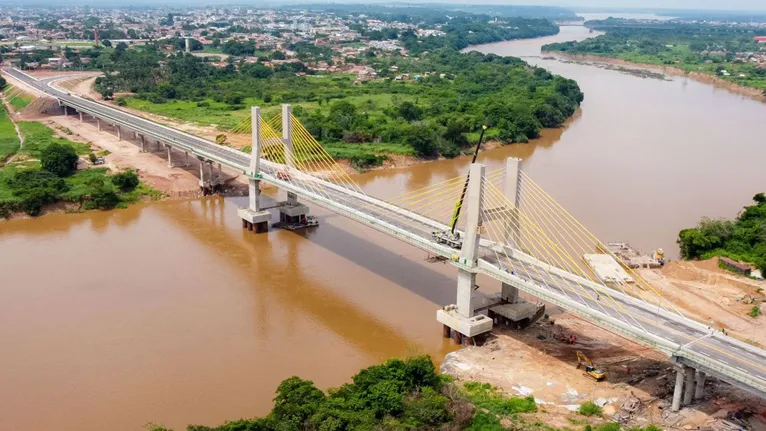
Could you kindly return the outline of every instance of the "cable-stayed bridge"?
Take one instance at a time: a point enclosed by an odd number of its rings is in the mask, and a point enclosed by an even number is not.
[[[160,142],[170,151],[182,151],[200,159],[201,186],[211,188],[217,184],[212,167],[217,162],[249,177],[250,205],[239,210],[244,226],[257,231],[267,229],[272,214],[260,206],[260,181],[287,191],[288,199],[279,206],[281,223],[297,226],[311,224],[308,206],[299,199],[321,206],[440,257],[458,269],[456,304],[437,311],[437,319],[445,325],[445,334],[459,340],[469,340],[491,330],[495,320],[506,318],[505,312],[525,305],[518,295],[520,291],[561,307],[603,328],[669,354],[678,368],[673,406],[675,410],[701,396],[707,374],[766,397],[766,351],[733,338],[683,315],[637,274],[631,273],[632,283],[616,280],[603,280],[581,261],[583,254],[606,253],[617,260],[600,241],[521,170],[521,160],[509,159],[503,169],[488,172],[483,165],[473,164],[467,174],[386,200],[367,195],[292,114],[289,106],[284,106],[281,114],[264,120],[256,107],[251,116],[232,131],[252,134],[252,145],[248,154],[153,122],[114,107],[74,95],[55,87],[52,80],[39,81],[15,69],[3,70],[9,77],[48,97],[55,98],[65,109],[112,124],[119,134],[131,130],[143,146],[149,140]],[[495,304],[485,305],[475,291],[475,277],[481,273],[502,283],[501,293]],[[207,176],[202,166],[209,166]]]

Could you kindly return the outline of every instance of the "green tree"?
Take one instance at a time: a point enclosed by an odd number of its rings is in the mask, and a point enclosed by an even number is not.
[[[4,90],[5,89],[7,85],[7,81],[1,76],[0,77],[0,90]]]
[[[274,406],[272,412],[274,416],[280,423],[289,424],[296,429],[302,429],[307,421],[318,409],[320,404],[325,401],[325,396],[323,392],[315,387],[313,382],[301,379],[297,377],[291,377],[280,384],[277,390],[277,394],[274,400]]]
[[[139,178],[135,171],[127,170],[127,171],[117,174],[111,177],[112,183],[122,191],[130,191],[135,189],[139,184]]]
[[[43,205],[54,203],[62,193],[68,189],[63,179],[50,172],[43,170],[28,170],[17,173],[10,179],[6,182],[13,191],[14,196],[20,200],[20,209],[31,216],[35,216],[39,215]]]
[[[41,151],[41,165],[43,169],[59,177],[65,177],[71,175],[76,169],[76,164],[79,157],[72,146],[63,144],[52,143]]]

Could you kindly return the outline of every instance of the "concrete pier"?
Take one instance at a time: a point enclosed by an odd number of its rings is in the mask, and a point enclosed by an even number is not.
[[[78,112],[79,116],[79,120],[82,124],[83,120],[83,116],[82,112]]]
[[[168,167],[171,168],[173,167],[172,158],[172,148],[170,145],[166,145],[167,151]]]
[[[116,130],[118,140],[122,140],[121,131],[121,127],[117,125],[114,125],[114,126]]]
[[[493,320],[483,315],[475,315],[474,292],[476,288],[476,273],[470,270],[459,268],[458,272],[456,304],[447,306],[437,311],[437,320],[451,329],[453,341],[459,345],[464,341],[463,337],[468,337],[468,342],[472,342],[474,337],[492,330]],[[479,164],[471,164],[468,186],[463,206],[466,218],[464,238],[458,258],[461,263],[471,268],[477,267],[478,247],[480,239],[479,230],[481,223],[483,180],[486,166]]]
[[[671,407],[672,412],[677,412],[680,410],[683,393],[683,388],[685,376],[685,366],[681,365],[676,367],[676,378],[675,385]]]
[[[252,128],[251,151],[251,157],[249,167],[250,172],[252,176],[248,182],[248,186],[249,198],[248,207],[238,209],[238,214],[243,222],[243,227],[255,233],[262,233],[268,231],[271,214],[267,211],[261,209],[260,182],[260,158],[262,145],[261,141],[260,112],[259,107],[251,107]]]
[[[96,123],[98,132],[99,131],[101,131],[101,126],[100,119],[98,118],[96,118]]]
[[[694,383],[695,370],[690,367],[686,367],[684,371],[685,372],[685,376],[683,400],[683,406],[688,405],[692,403],[695,388]]]
[[[694,400],[699,400],[703,398],[704,392],[704,386],[706,379],[706,373],[698,370],[697,375],[696,384],[695,389]]]
[[[184,165],[185,167],[189,167],[190,166],[189,161],[189,155],[188,151],[185,151],[185,161]]]
[[[139,135],[140,142],[141,148],[141,152],[144,153],[146,152],[145,143],[145,139],[144,135]]]

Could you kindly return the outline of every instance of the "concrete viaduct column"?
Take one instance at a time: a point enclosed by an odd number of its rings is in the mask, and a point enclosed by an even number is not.
[[[697,377],[694,398],[695,400],[699,400],[703,398],[704,392],[704,386],[706,379],[706,373],[701,371],[697,371]]]
[[[172,158],[172,148],[170,145],[166,145],[167,151],[168,163],[168,167],[171,168],[173,167]]]
[[[683,387],[685,375],[685,371],[686,367],[683,365],[678,365],[676,368],[676,378],[671,408],[672,412],[677,412],[680,410],[682,397],[683,393]]]
[[[115,128],[117,133],[118,140],[122,140],[121,133],[121,127],[118,125],[114,125]]]
[[[508,221],[505,227],[504,239],[507,244],[511,244],[518,249],[521,249],[520,243],[519,218],[519,213],[520,195],[519,191],[520,185],[521,159],[513,157],[510,157],[506,160],[504,186],[504,194],[508,201],[514,207],[510,209],[511,220]],[[519,303],[519,293],[518,289],[506,283],[501,283],[501,299],[513,304]]]
[[[100,119],[96,117],[95,120],[96,120],[97,130],[100,131],[101,131],[101,126]]]
[[[189,161],[189,155],[188,151],[185,151],[185,161],[184,165],[185,167],[189,167],[190,166]]]
[[[685,367],[685,376],[683,400],[683,405],[689,405],[693,400],[693,396],[695,391],[694,382],[695,373],[695,369],[691,367]]]
[[[67,116],[68,116],[68,107],[65,105],[63,105],[64,115]]]
[[[145,143],[145,136],[143,135],[139,135],[140,142],[141,148],[141,152],[144,153],[146,152]]]
[[[79,120],[82,124],[83,120],[83,116],[82,112],[78,112],[79,116]]]

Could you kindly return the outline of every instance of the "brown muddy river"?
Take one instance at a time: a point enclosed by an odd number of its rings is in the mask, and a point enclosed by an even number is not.
[[[242,231],[235,211],[240,200],[206,199],[164,202],[110,212],[51,216],[0,224],[0,430],[138,430],[149,421],[180,429],[189,423],[215,425],[227,420],[267,413],[278,382],[295,374],[312,380],[322,388],[341,384],[361,368],[390,357],[426,353],[438,360],[453,347],[441,338],[434,310],[455,298],[454,272],[444,265],[424,262],[424,253],[340,217],[315,209],[324,225],[303,236],[281,230],[258,236]],[[566,129],[550,130],[536,143],[506,147],[481,154],[480,160],[494,170],[510,155],[524,158],[524,169],[602,239],[628,241],[645,250],[660,246],[672,251],[678,229],[694,224],[700,216],[733,216],[755,193],[766,189],[764,128],[765,105],[708,85],[680,78],[669,81],[641,78],[610,70],[539,59],[539,46],[550,41],[588,37],[581,27],[564,27],[561,35],[551,38],[483,46],[482,51],[519,56],[579,82],[587,98],[581,111]],[[469,160],[464,158],[393,170],[370,172],[356,178],[370,195],[389,197],[465,173]],[[497,289],[484,280],[482,290]]]

